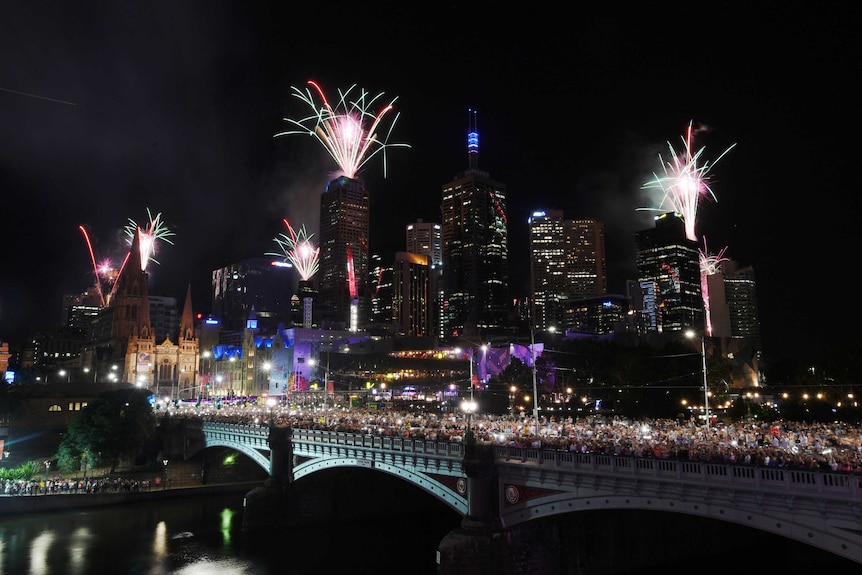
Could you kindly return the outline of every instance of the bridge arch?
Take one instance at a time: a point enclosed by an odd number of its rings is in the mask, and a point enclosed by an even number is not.
[[[437,479],[426,474],[399,466],[380,462],[364,460],[353,457],[321,457],[298,464],[293,471],[295,480],[320,472],[336,468],[358,468],[369,469],[396,477],[428,493],[460,514],[465,516],[468,511],[467,499]]]
[[[216,439],[211,440],[207,438],[205,448],[222,447],[230,448],[247,456],[267,472],[271,472],[270,465],[269,455],[265,454],[258,450],[245,444],[230,440]]]

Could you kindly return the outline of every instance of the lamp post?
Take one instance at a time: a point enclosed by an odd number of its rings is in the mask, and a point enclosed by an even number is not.
[[[539,426],[538,403],[537,380],[536,355],[535,346],[535,330],[531,317],[531,327],[530,331],[531,335],[532,376],[533,400],[533,409],[535,429],[535,433],[538,438],[539,434]]]
[[[472,427],[472,415],[477,409],[477,403],[471,399],[469,400],[466,399],[461,402],[460,407],[461,411],[467,414],[467,429],[464,436],[464,443],[475,443],[475,438]]]
[[[270,427],[274,426],[273,425],[273,409],[277,402],[275,398],[269,397],[266,402],[268,409],[268,422]]]
[[[710,426],[709,397],[707,371],[705,348],[705,336],[700,335],[702,367],[702,372],[704,395],[705,417],[705,428],[708,433]],[[698,336],[694,331],[690,330],[686,332],[686,337],[691,338]]]
[[[51,463],[49,459],[44,461],[45,469],[45,494],[49,493],[48,492],[48,478],[50,466]]]
[[[163,490],[166,490],[167,482],[167,467],[169,462],[170,461],[166,458],[162,460],[163,466]]]

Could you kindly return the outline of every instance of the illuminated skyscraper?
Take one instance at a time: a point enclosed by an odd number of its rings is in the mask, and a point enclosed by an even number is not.
[[[575,299],[590,298],[607,294],[607,279],[605,249],[604,224],[594,219],[565,220],[565,241],[566,271],[568,290],[570,296]]]
[[[511,301],[508,288],[508,240],[505,185],[490,178],[489,174],[478,168],[478,154],[479,138],[475,125],[475,112],[467,135],[468,169],[460,176],[442,187],[443,286],[444,300],[442,306],[441,329],[444,339],[462,336],[477,337],[500,330],[507,325]]]
[[[423,222],[421,219],[416,222],[407,225],[406,232],[406,251],[410,253],[425,255],[429,257],[430,265],[440,268],[443,261],[442,236],[442,227],[440,223]]]
[[[354,330],[368,320],[368,304],[367,281],[369,269],[368,239],[369,235],[369,198],[363,182],[342,176],[329,182],[320,202],[320,260],[318,305],[322,314],[332,320],[321,322],[322,327]]]
[[[563,212],[559,210],[535,211],[528,221],[529,228],[531,271],[531,290],[533,301],[531,324],[541,330],[551,326],[562,327],[564,302],[568,297],[568,288],[566,266],[566,239]]]
[[[425,337],[444,338],[440,319],[443,315],[443,304],[445,297],[442,276],[443,253],[442,226],[438,223],[423,222],[421,219],[416,222],[407,225],[406,234],[406,249],[408,253],[423,255],[428,257],[429,265],[428,275],[430,288],[426,305],[430,306],[429,323]]]
[[[656,217],[654,228],[638,231],[635,235],[637,258],[638,279],[643,290],[654,293],[653,317],[648,321],[659,332],[682,331],[692,328],[702,329],[704,320],[700,281],[699,255],[697,242],[687,238],[682,218],[676,213],[665,213]],[[652,284],[653,288],[647,288],[645,284]]]
[[[427,337],[435,335],[431,331],[431,320],[433,316],[432,303],[433,299],[433,281],[431,275],[431,268],[428,256],[406,252],[397,252],[395,256],[394,275],[394,306],[395,318],[400,334],[412,337]]]
[[[606,274],[604,228],[603,223],[591,219],[575,220],[565,220],[561,210],[535,211],[528,221],[530,229],[531,291],[535,300],[535,317],[533,325],[541,329],[552,327],[561,328],[566,327],[565,316],[566,302],[606,295]]]

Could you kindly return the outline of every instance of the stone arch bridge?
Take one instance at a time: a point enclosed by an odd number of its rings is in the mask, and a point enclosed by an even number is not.
[[[618,509],[661,511],[693,515],[739,524],[792,539],[862,564],[862,474],[591,454],[482,444],[467,439],[464,443],[436,442],[374,435],[209,422],[201,422],[196,441],[186,438],[186,457],[208,447],[223,446],[245,454],[270,473],[263,488],[283,492],[294,480],[336,467],[366,468],[397,477],[432,495],[462,515],[462,531],[491,535],[540,518],[586,510]],[[243,524],[268,523],[264,513],[255,516],[253,492],[247,498],[246,513],[251,515]],[[438,551],[438,564],[448,559]]]

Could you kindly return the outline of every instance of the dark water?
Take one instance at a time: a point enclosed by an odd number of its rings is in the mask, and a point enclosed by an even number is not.
[[[388,520],[378,518],[282,532],[246,534],[242,530],[242,491],[218,496],[209,495],[63,513],[42,513],[29,516],[0,517],[0,575],[99,575],[103,574],[166,575],[327,575],[331,573],[436,575],[436,550],[443,537],[460,523],[455,512],[425,513]],[[696,571],[705,575],[724,574],[740,567],[746,572],[767,572],[776,570],[789,575],[827,572],[856,573],[860,565],[789,540],[716,522],[708,523],[682,516],[670,516],[673,522],[645,513],[602,512],[598,514],[576,514],[560,519],[563,534],[561,548],[574,548],[576,538],[588,538],[590,551],[577,568],[571,560],[564,572],[594,575],[610,572],[606,558],[636,551],[635,541],[646,541],[660,563],[650,568],[626,571],[627,575]],[[691,554],[693,547],[711,551]]]
[[[51,513],[0,518],[0,575],[89,575],[93,574],[178,575],[294,575],[340,573],[431,574],[436,572],[436,548],[442,537],[458,523],[451,514],[419,517],[414,521],[400,519],[396,522],[357,523],[279,533],[247,535],[242,532],[242,493],[219,496],[196,497],[64,513]]]

